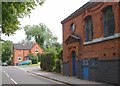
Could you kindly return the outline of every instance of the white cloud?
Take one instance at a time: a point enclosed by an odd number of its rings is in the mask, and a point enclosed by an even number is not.
[[[62,43],[62,28],[61,21],[71,14],[76,10],[86,3],[87,2],[90,0],[46,0],[46,2],[42,5],[44,6],[40,6],[36,7],[36,9],[32,11],[31,16],[30,14],[30,19],[29,17],[23,18],[25,19],[20,19],[21,23],[21,27],[23,27],[27,25],[35,25],[40,23],[44,23],[53,33],[55,35],[58,37],[58,42]],[[2,38],[6,40],[7,39],[8,41],[8,39],[14,42],[18,42],[22,40],[23,39],[25,39],[25,34],[23,30],[19,31],[19,29],[16,33],[16,35],[8,37],[7,37],[3,35],[2,34]]]

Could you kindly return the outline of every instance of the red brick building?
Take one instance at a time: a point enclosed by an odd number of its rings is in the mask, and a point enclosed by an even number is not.
[[[63,74],[65,75],[72,76],[76,76],[79,78],[96,81],[106,82],[107,83],[118,84],[119,73],[118,70],[120,70],[120,67],[118,67],[118,64],[120,64],[120,53],[119,49],[120,45],[120,2],[88,2],[65,19],[60,23],[62,23],[63,31]]]
[[[27,58],[27,55],[30,53],[34,53],[32,54],[37,55],[37,53],[42,53],[42,48],[36,43],[32,42],[30,43],[22,43],[14,44],[13,49],[14,53],[13,51],[13,64],[15,65],[19,65],[19,63],[28,59],[30,58]]]

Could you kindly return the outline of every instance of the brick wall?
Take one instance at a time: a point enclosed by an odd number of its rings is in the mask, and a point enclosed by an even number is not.
[[[77,10],[67,18],[66,19],[62,21],[63,31],[63,60],[65,63],[68,59],[69,60],[69,72],[68,71],[68,70],[62,70],[66,73],[69,73],[72,75],[72,57],[71,53],[73,50],[77,53],[78,52],[76,61],[77,59],[78,75],[77,73],[78,78],[82,78],[83,77],[82,72],[81,59],[84,58],[90,58],[88,59],[95,58],[103,59],[106,58],[113,59],[117,57],[118,58],[120,58],[120,37],[120,4],[116,2],[107,2],[105,3],[99,3],[92,5],[89,7],[84,8],[81,12]],[[89,75],[89,80],[94,80],[92,81],[99,79],[104,82],[105,80],[107,80],[106,82],[110,83],[113,82],[113,84],[117,84],[118,82],[118,76],[117,78],[118,73],[117,71],[113,71],[112,68],[113,66],[115,70],[118,69],[118,66],[117,66],[120,62],[116,64],[117,63],[113,60],[110,61],[112,62],[106,61],[108,62],[100,61],[99,62],[99,69],[98,69],[95,67],[90,67],[90,64],[89,67],[89,71],[90,77]],[[110,37],[104,37],[104,30],[102,14],[102,10],[107,6],[108,6],[111,5],[114,14],[115,26],[115,35]],[[93,37],[93,41],[89,42],[86,42],[86,38],[85,23],[85,18],[90,15],[92,16],[93,24],[93,33],[94,33]],[[65,43],[65,42],[70,35],[71,35],[70,28],[71,23],[75,23],[75,31],[72,33],[79,35],[80,39],[80,42],[76,43],[76,42],[68,44]],[[109,68],[109,74],[105,73],[104,69],[102,69],[103,65],[106,71],[107,69],[105,68]],[[115,75],[110,77],[110,79],[108,79],[110,74],[114,74],[112,73],[116,73]],[[101,74],[102,76],[98,78],[97,74]],[[105,75],[103,74],[106,74],[106,77],[101,77]],[[115,78],[115,80],[111,79],[114,78]],[[116,37],[117,35],[118,37],[118,38]],[[70,75],[69,74],[65,74],[68,75]],[[64,67],[66,67],[65,65]],[[75,15],[77,16],[74,16]],[[65,72],[66,71],[68,72]],[[99,72],[100,71],[102,72]]]
[[[36,43],[30,51],[32,53],[35,55],[37,55],[35,51],[36,48],[38,48],[39,53],[43,53],[41,52],[43,51],[41,47],[38,47],[40,46]]]
[[[70,25],[73,21],[76,25],[76,28],[74,33],[79,35],[81,37],[81,41],[82,43],[80,45],[81,49],[80,47],[79,53],[82,52],[83,52],[82,54],[82,58],[101,57],[99,58],[106,57],[114,57],[113,53],[116,57],[118,54],[118,44],[119,46],[118,40],[120,39],[115,39],[107,41],[99,42],[101,43],[96,43],[88,45],[84,45],[86,39],[85,28],[85,23],[84,18],[88,16],[89,15],[91,15],[93,19],[93,23],[94,37],[93,37],[94,39],[101,38],[102,38],[104,34],[103,31],[102,14],[101,10],[107,6],[110,5],[112,5],[115,18],[115,34],[119,33],[119,23],[120,23],[118,19],[119,17],[119,7],[118,3],[101,3],[91,8],[86,10],[87,11],[84,11],[79,15],[64,23],[63,24],[63,55],[64,59],[62,59],[66,61],[67,59],[70,55],[69,55],[70,53],[68,51],[68,46],[70,45],[65,43],[66,39],[71,35],[69,28],[70,30]],[[73,42],[72,46],[76,46],[75,42],[74,44]]]
[[[63,72],[62,70],[63,74],[63,75],[68,76],[70,76],[69,65],[69,61],[65,62],[63,62],[63,68],[62,66],[63,70],[62,68]]]

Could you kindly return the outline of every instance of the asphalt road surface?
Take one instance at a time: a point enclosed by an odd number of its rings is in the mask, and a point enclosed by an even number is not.
[[[48,85],[52,84],[52,86],[56,86],[56,84],[61,84],[63,86],[62,84],[64,83],[62,83],[48,79],[38,76],[31,74],[17,68],[13,67],[2,67],[2,84],[50,84]]]

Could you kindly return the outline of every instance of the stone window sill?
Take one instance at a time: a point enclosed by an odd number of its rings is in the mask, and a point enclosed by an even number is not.
[[[120,37],[120,33],[116,33],[118,34],[113,34],[115,35],[107,37],[103,37],[95,39],[93,39],[93,40],[88,42],[84,42],[84,45],[87,45],[97,43],[109,40],[113,39],[118,38]]]

